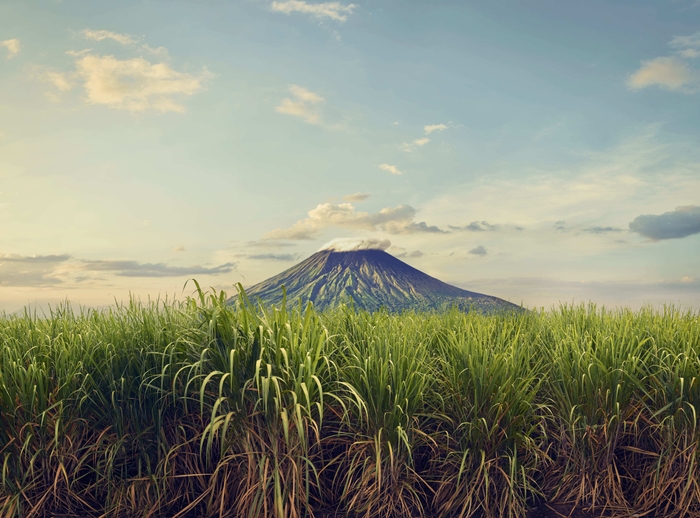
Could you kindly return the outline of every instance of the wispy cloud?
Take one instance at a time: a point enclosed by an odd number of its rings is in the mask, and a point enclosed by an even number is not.
[[[476,215],[491,223],[495,221],[512,223],[501,227],[505,230],[513,225],[546,231],[556,222],[561,226],[564,219],[576,229],[588,227],[605,213],[610,212],[605,223],[619,227],[630,220],[628,214],[642,200],[650,204],[653,200],[677,198],[679,194],[700,187],[697,173],[698,163],[691,161],[675,161],[676,152],[691,158],[697,151],[683,144],[665,144],[660,142],[653,132],[627,138],[612,149],[598,153],[587,152],[585,160],[571,168],[557,170],[536,169],[518,178],[504,174],[485,174],[460,186],[455,186],[451,191],[423,205],[426,215],[438,224],[452,224],[467,215]]]
[[[85,39],[96,41],[112,40],[124,46],[131,46],[139,43],[143,39],[127,34],[122,34],[107,30],[98,30],[84,29],[81,33]],[[165,60],[169,57],[168,49],[163,46],[153,47],[143,42],[138,49]],[[69,50],[68,54],[77,57],[81,54]],[[87,52],[92,49],[86,49],[83,53]]]
[[[186,251],[186,247],[183,245],[180,245],[173,247],[172,251],[175,252],[184,252]]]
[[[388,230],[392,233],[401,234],[426,233],[448,233],[441,229],[436,226],[428,225],[424,222],[412,222],[394,230]]]
[[[38,255],[0,254],[0,286],[27,287],[49,287],[53,285],[69,286],[89,280],[97,280],[90,273],[99,272],[103,274],[98,280],[102,282],[110,275],[121,277],[149,277],[154,278],[191,276],[198,275],[223,275],[236,269],[236,263],[230,262],[211,267],[197,265],[191,266],[173,266],[163,263],[144,263],[133,260],[87,260],[75,258],[68,254],[54,255]]]
[[[311,3],[301,0],[286,0],[284,1],[275,1],[270,5],[273,11],[287,14],[296,13],[306,14],[318,19],[328,18],[340,22],[346,21],[348,16],[358,7],[356,4],[349,4],[345,5],[338,2]]]
[[[700,233],[700,206],[681,206],[671,212],[667,212],[660,215],[654,215],[650,214],[637,216],[629,225],[630,230],[650,239],[655,240],[674,239],[681,238]]]
[[[96,41],[102,41],[107,39],[115,41],[123,45],[131,45],[137,43],[139,39],[127,34],[122,34],[106,30],[97,30],[85,29],[81,32],[85,39]]]
[[[57,255],[39,255],[25,256],[17,254],[0,254],[0,286],[7,287],[41,287],[60,284],[64,281],[55,274],[55,272],[58,266],[70,260],[71,256],[67,254]]]
[[[699,31],[691,35],[685,36],[677,36],[672,39],[669,45],[677,49],[680,55],[686,58],[695,58],[700,57],[700,31]]]
[[[437,124],[433,125],[427,125],[423,128],[426,135],[428,135],[436,131],[441,132],[448,128],[448,126],[444,124]]]
[[[72,57],[76,58],[81,57],[91,52],[93,48],[88,48],[78,51],[70,50],[66,51],[66,54]]]
[[[469,224],[462,226],[454,226],[450,225],[449,228],[456,231],[481,232],[488,231],[495,231],[501,228],[497,225],[493,225],[485,221],[474,221]]]
[[[279,113],[300,117],[309,124],[321,124],[321,117],[319,105],[325,102],[325,99],[319,95],[303,87],[296,85],[289,85],[288,89],[294,99],[285,97],[275,109]]]
[[[6,271],[3,269],[0,273],[0,286],[7,287],[41,287],[62,284],[63,280],[57,277],[51,275],[51,272],[26,270],[18,271]]]
[[[425,254],[421,251],[419,250],[415,250],[410,252],[406,251],[391,254],[398,258],[418,258],[423,256]]]
[[[264,235],[264,239],[311,240],[317,238],[322,230],[334,226],[356,230],[375,231],[383,230],[391,234],[437,233],[445,232],[435,226],[429,226],[424,222],[413,222],[414,218],[417,212],[413,207],[406,205],[385,208],[376,213],[358,212],[352,204],[348,203],[335,204],[331,203],[323,203],[308,212],[308,217],[298,221],[290,227],[285,229],[276,229]]]
[[[152,47],[147,44],[143,44],[140,48],[145,51],[153,55],[157,56],[161,58],[167,58],[169,54],[167,48],[162,46],[156,47]]]
[[[263,254],[256,254],[247,256],[248,259],[257,260],[270,261],[289,262],[297,260],[300,256],[297,254],[283,254],[265,253]]]
[[[231,272],[235,268],[236,263],[230,262],[214,267],[209,268],[197,265],[185,267],[170,266],[163,263],[141,263],[137,261],[129,260],[94,260],[94,261],[82,261],[82,269],[88,271],[93,271],[112,272],[115,276],[130,277],[177,277],[193,275],[218,275]]]
[[[262,239],[264,240],[250,241],[246,242],[245,246],[253,248],[273,249],[294,247],[298,245],[295,243],[288,243],[277,241],[271,241]]]
[[[0,46],[4,47],[7,51],[7,59],[11,59],[15,57],[20,53],[21,47],[20,40],[16,38],[0,41]]]
[[[72,257],[68,254],[54,255],[40,255],[24,256],[17,254],[0,254],[0,263],[35,263],[56,263],[68,261]]]
[[[408,152],[412,152],[416,148],[421,147],[425,145],[430,142],[430,139],[426,137],[417,139],[411,142],[403,142],[402,147],[403,151]]]
[[[384,163],[378,166],[380,170],[382,170],[390,173],[394,175],[399,175],[403,174],[396,166]]]
[[[622,232],[625,230],[620,228],[607,226],[608,227],[597,226],[592,227],[583,228],[583,232],[589,233],[596,234],[617,233]]]
[[[65,73],[50,71],[46,73],[46,77],[47,81],[53,84],[59,91],[64,92],[71,90],[73,86],[71,82]]]
[[[360,192],[353,194],[344,196],[343,199],[347,201],[353,202],[357,202],[362,201],[370,197],[370,193],[358,193]]]

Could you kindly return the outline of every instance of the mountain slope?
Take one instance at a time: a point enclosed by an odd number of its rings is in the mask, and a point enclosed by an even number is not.
[[[414,268],[382,250],[370,249],[368,250],[344,251],[325,250],[319,251],[297,265],[246,290],[252,301],[259,298],[266,304],[279,304],[282,299],[282,285],[286,288],[288,301],[296,303],[300,299],[304,304],[311,301],[315,307],[322,310],[343,303],[353,302],[357,308],[373,311],[384,307],[391,311],[437,309],[446,309],[455,305],[465,310],[474,309],[485,311],[520,308],[515,305],[498,298],[468,291],[449,285]]]

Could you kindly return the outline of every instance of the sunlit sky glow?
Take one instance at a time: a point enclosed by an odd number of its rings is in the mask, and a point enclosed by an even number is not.
[[[234,282],[251,285],[287,268],[338,237],[392,242],[387,251],[443,281],[534,307],[591,300],[608,306],[674,303],[700,308],[700,3],[694,0],[658,1],[407,2],[403,1],[210,0],[170,1],[4,0],[0,12],[0,310],[15,311],[27,303],[50,304],[66,299],[91,306],[138,296],[178,295],[188,277],[231,293]]]

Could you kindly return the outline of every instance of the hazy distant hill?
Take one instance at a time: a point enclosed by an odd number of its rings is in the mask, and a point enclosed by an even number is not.
[[[519,308],[520,307],[498,298],[461,289],[445,283],[418,270],[382,250],[370,249],[349,251],[321,250],[293,267],[246,290],[252,301],[260,298],[265,304],[279,304],[282,299],[282,285],[286,288],[288,301],[293,302],[300,300],[304,303],[311,301],[317,309],[323,309],[352,301],[356,307],[372,311],[384,307],[391,311],[410,309],[422,310],[447,309],[455,305],[464,310],[473,309],[488,311]]]

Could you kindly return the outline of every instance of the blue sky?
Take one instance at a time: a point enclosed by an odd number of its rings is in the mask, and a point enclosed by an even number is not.
[[[336,237],[390,239],[389,252],[450,283],[534,307],[574,301],[631,306],[671,303],[700,307],[700,5],[697,1],[479,2],[308,1],[290,0],[100,2],[96,1],[3,1],[0,9],[0,309],[12,311],[28,302],[51,303],[65,299],[91,305],[128,297],[179,293],[188,278],[231,291],[232,283],[253,284],[294,264]]]

